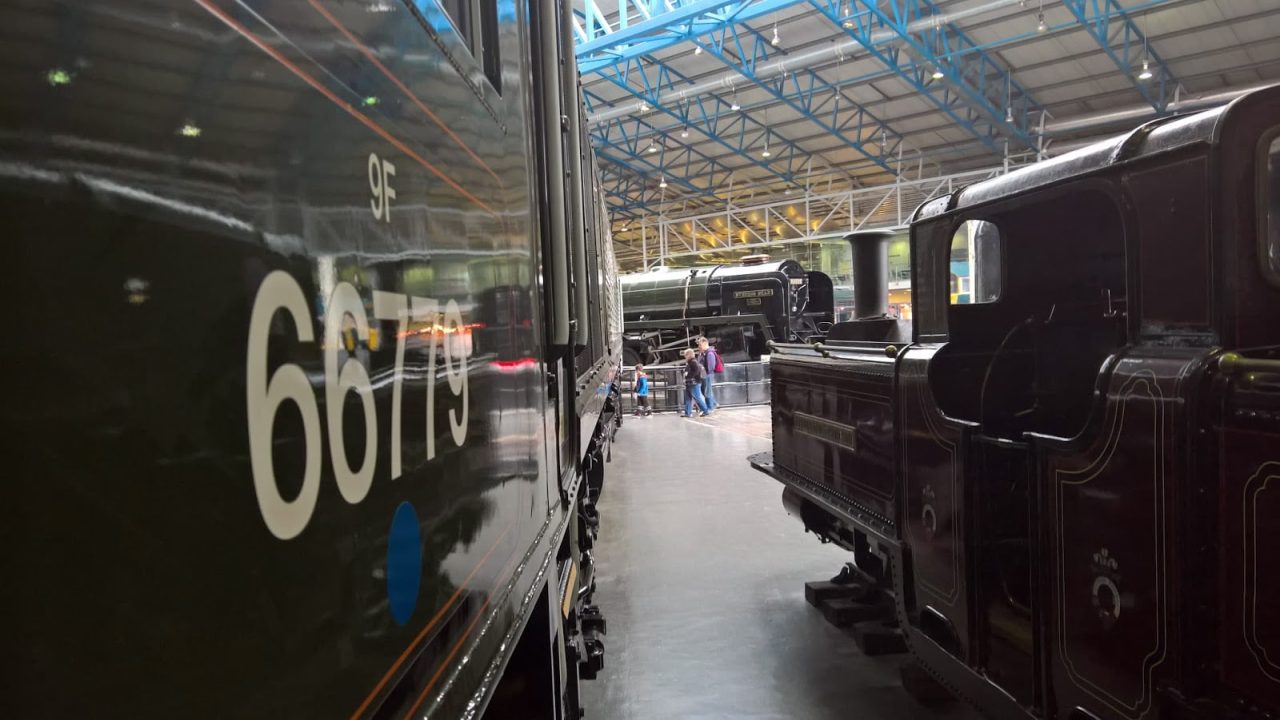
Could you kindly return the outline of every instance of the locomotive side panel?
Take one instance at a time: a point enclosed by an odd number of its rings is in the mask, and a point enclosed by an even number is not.
[[[3,537],[17,565],[3,607],[16,624],[15,687],[0,703],[10,714],[249,717],[321,716],[416,710],[450,715],[466,705],[537,577],[522,561],[547,549],[552,497],[542,419],[547,413],[537,297],[537,251],[531,222],[522,6],[496,17],[497,66],[476,57],[437,6],[393,3],[385,14],[323,0],[251,10],[202,0],[153,4],[23,3],[4,10],[4,21],[38,54],[52,52],[49,26],[67,22],[91,36],[70,85],[52,89],[28,68],[6,67],[7,81],[40,101],[3,104],[2,200],[18,240],[13,286],[30,308],[18,322],[12,367],[24,377],[2,417],[6,433],[22,449]]]
[[[925,345],[908,348],[900,362],[898,372],[899,435],[901,444],[902,539],[911,552],[911,575],[901,579],[914,588],[917,608],[923,613],[915,620],[929,636],[957,657],[964,659],[969,647],[969,602],[967,590],[966,548],[970,541],[966,529],[965,498],[968,491],[964,473],[966,449],[972,430],[967,424],[945,417],[934,401],[928,382],[928,364],[938,347]]]
[[[886,358],[856,362],[830,362],[811,357],[801,361],[781,353],[771,356],[774,462],[780,467],[859,508],[887,528],[892,526],[896,517],[894,484],[893,361]]]
[[[1280,706],[1280,611],[1280,574],[1274,572],[1274,552],[1280,545],[1280,421],[1280,405],[1250,390],[1248,381],[1241,381],[1230,388],[1225,417],[1217,430],[1220,453],[1219,482],[1222,493],[1220,546],[1218,556],[1224,572],[1224,587],[1218,612],[1224,641],[1221,675],[1225,683],[1242,697],[1261,697],[1274,706]]]
[[[1045,531],[1045,591],[1050,633],[1047,641],[1055,697],[1060,713],[1080,705],[1105,718],[1155,717],[1158,688],[1176,676],[1181,651],[1177,636],[1178,541],[1179,503],[1188,481],[1185,462],[1177,447],[1189,420],[1185,409],[1206,351],[1149,349],[1130,352],[1117,363],[1110,378],[1102,414],[1095,414],[1079,442],[1038,439],[1040,484],[1045,488],[1041,510]]]
[[[1222,137],[1243,140],[1224,144],[1224,162],[1241,169],[1220,187],[1230,243],[1223,253],[1228,270],[1239,279],[1240,291],[1222,306],[1229,330],[1241,345],[1264,345],[1260,350],[1223,356],[1206,429],[1217,438],[1218,467],[1208,469],[1209,487],[1221,494],[1214,561],[1222,566],[1224,583],[1215,612],[1223,642],[1220,681],[1231,690],[1232,700],[1262,698],[1273,708],[1280,708],[1280,578],[1274,570],[1273,548],[1280,547],[1280,384],[1280,323],[1275,319],[1280,312],[1280,126],[1280,97],[1260,95],[1239,100],[1242,112],[1224,122]]]

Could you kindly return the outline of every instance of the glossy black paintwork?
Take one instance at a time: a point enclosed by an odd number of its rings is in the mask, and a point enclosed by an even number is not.
[[[1269,717],[1280,709],[1278,589],[1264,568],[1277,536],[1275,488],[1280,468],[1280,290],[1259,266],[1265,162],[1259,161],[1280,116],[1280,87],[1246,95],[1225,108],[1153,123],[1124,136],[932,201],[917,210],[912,228],[914,342],[909,345],[831,342],[811,348],[783,348],[773,373],[775,452],[754,462],[789,485],[789,501],[816,532],[862,533],[889,558],[899,620],[915,658],[992,717],[1121,720]],[[994,223],[1002,234],[1003,295],[991,305],[949,304],[946,265],[955,227],[975,218]],[[887,434],[896,442],[887,523],[868,520],[869,487],[885,477],[873,454]],[[799,407],[868,438],[853,452],[802,432],[795,410]],[[849,401],[872,367],[884,376],[890,405]],[[836,537],[843,547],[857,548],[858,538]]]
[[[95,2],[13,2],[0,11],[5,95],[0,102],[0,199],[11,253],[6,296],[17,303],[5,363],[12,387],[1,417],[11,450],[3,526],[10,677],[0,714],[16,717],[347,717],[359,712],[457,714],[470,702],[506,634],[517,628],[543,559],[566,529],[553,447],[557,418],[548,401],[539,281],[539,245],[533,225],[524,3],[500,2],[501,89],[493,88],[434,3],[143,1]],[[317,509],[301,535],[285,541],[269,533],[255,500],[246,429],[246,359],[250,312],[264,276],[287,271],[307,297],[316,342],[300,342],[285,312],[274,318],[265,362],[301,365],[324,413],[323,323],[328,295],[340,281],[354,285],[379,339],[348,344],[337,353],[368,368],[378,429],[374,479],[367,497],[353,504],[336,493],[326,423]],[[457,302],[465,327],[456,334],[469,376],[469,420],[461,447],[450,436],[449,417],[462,409],[441,366],[428,377],[431,331],[407,340],[403,404],[404,473],[392,480],[389,448],[396,323],[372,320],[374,290]],[[424,544],[421,587],[409,622],[397,625],[387,608],[388,531],[398,504],[415,507]],[[273,430],[275,469],[285,499],[298,492],[304,449],[298,412],[286,404]],[[390,221],[374,217],[368,168],[371,153],[396,165]],[[364,454],[363,416],[355,393],[344,404],[346,446],[353,463]],[[435,459],[426,458],[423,399],[429,384],[436,388]],[[597,418],[613,373],[605,368],[583,389]],[[69,84],[50,84],[52,71],[67,73]]]

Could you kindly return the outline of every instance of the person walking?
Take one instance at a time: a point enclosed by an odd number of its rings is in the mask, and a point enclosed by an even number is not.
[[[651,408],[649,403],[650,385],[650,381],[648,376],[645,372],[642,364],[635,365],[635,376],[634,383],[636,404],[635,402],[635,416],[647,416],[651,415]]]
[[[713,382],[715,374],[723,371],[723,364],[717,350],[709,344],[708,338],[701,336],[696,339],[699,352],[699,360],[705,371],[705,376],[702,382],[701,390],[708,412],[714,411],[718,406],[713,393]]]
[[[695,401],[700,411],[700,416],[704,417],[709,414],[701,389],[703,380],[706,375],[705,369],[699,361],[693,349],[686,349],[683,355],[685,359],[685,407],[682,417],[692,417]]]

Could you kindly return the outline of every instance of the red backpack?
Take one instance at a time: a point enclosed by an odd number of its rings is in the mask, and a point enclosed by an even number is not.
[[[713,370],[714,373],[719,374],[723,374],[725,370],[724,369],[724,365],[721,354],[717,351],[714,351],[715,363]]]

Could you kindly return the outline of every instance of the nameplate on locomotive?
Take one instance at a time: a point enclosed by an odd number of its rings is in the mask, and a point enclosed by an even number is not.
[[[733,296],[736,299],[753,298],[770,297],[774,295],[774,290],[770,288],[768,289],[746,290],[734,291]]]
[[[857,450],[857,433],[856,428],[807,414],[796,412],[794,418],[794,428],[797,432],[855,451]]]

